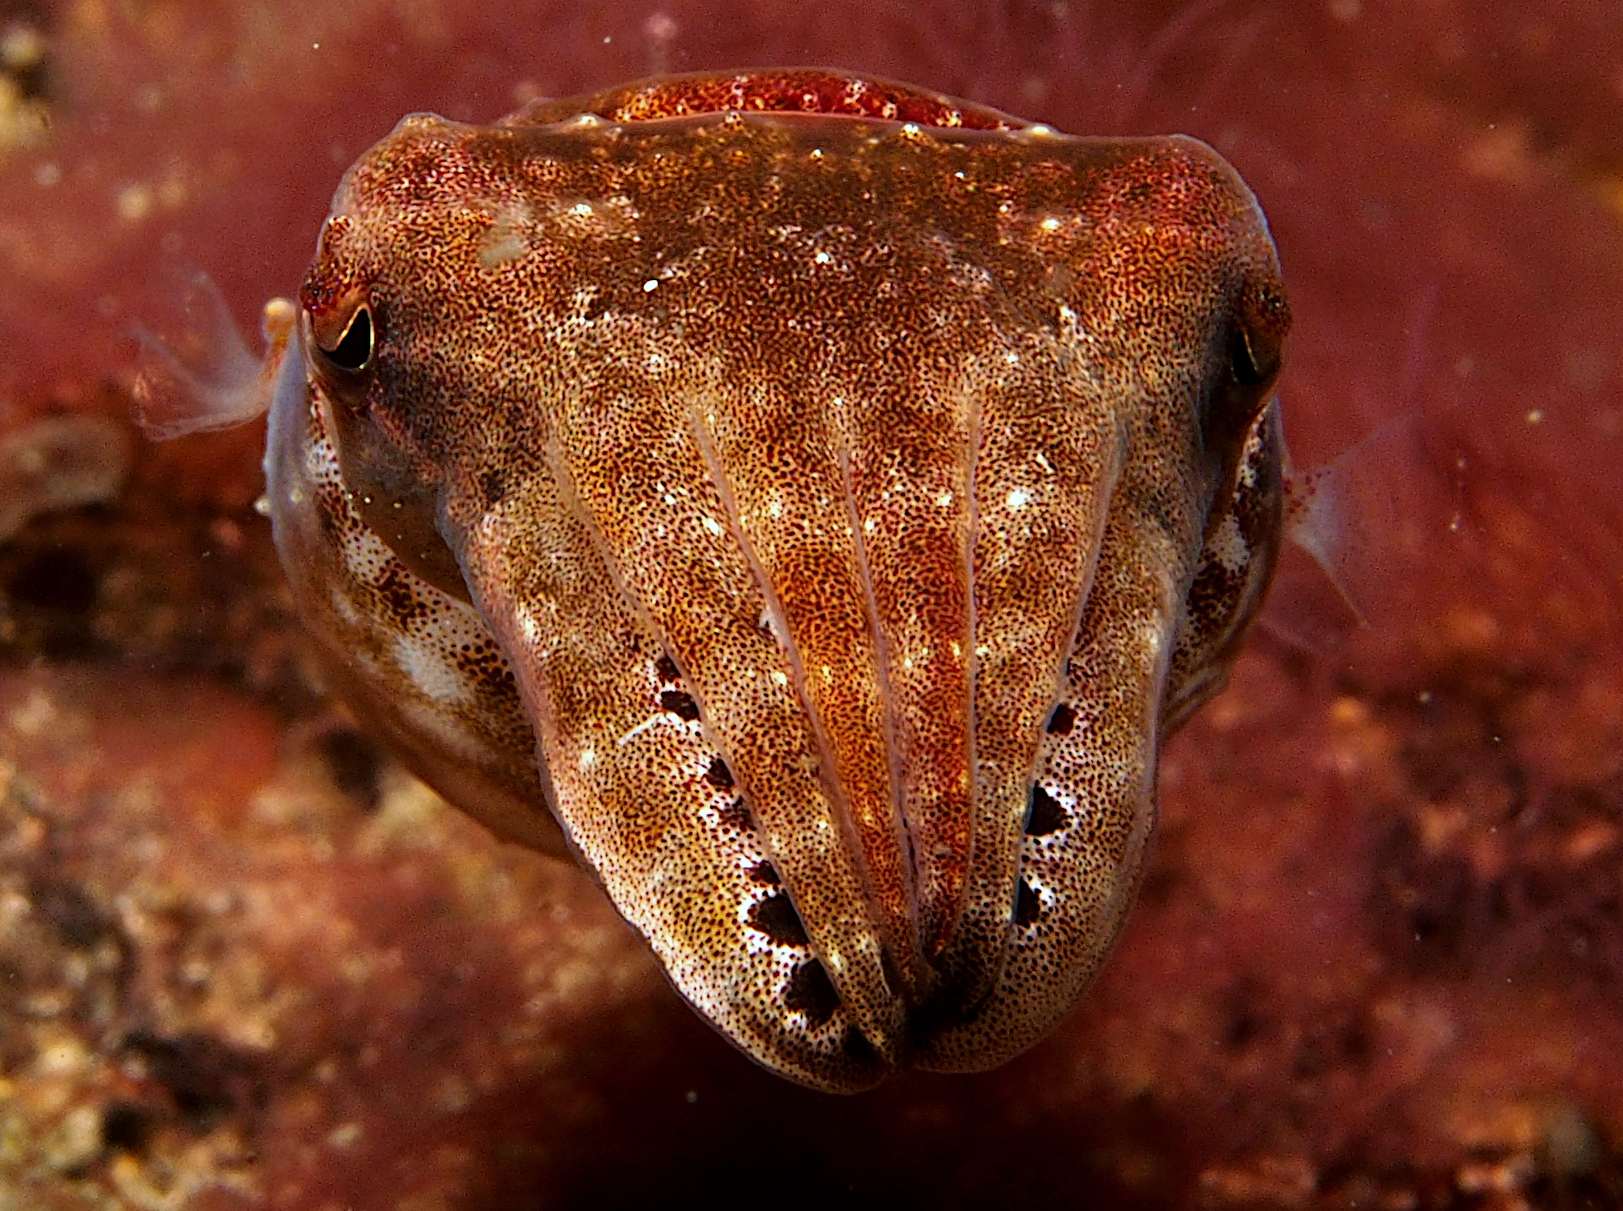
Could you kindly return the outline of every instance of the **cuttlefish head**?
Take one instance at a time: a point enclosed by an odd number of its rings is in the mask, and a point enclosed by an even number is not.
[[[299,348],[278,401],[267,461],[278,540],[301,604],[354,700],[437,786],[508,835],[577,854],[652,947],[679,991],[744,1051],[784,1076],[831,1091],[866,1088],[895,1068],[986,1069],[1028,1046],[1074,1003],[1114,940],[1136,888],[1154,813],[1157,752],[1168,731],[1219,686],[1269,578],[1280,531],[1280,438],[1271,392],[1288,318],[1273,248],[1253,197],[1219,156],[1190,139],[1079,139],[901,85],[805,70],[661,79],[574,101],[540,103],[491,128],[412,115],[349,171],[300,296]]]

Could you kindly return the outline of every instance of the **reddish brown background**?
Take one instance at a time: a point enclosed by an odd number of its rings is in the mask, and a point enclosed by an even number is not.
[[[128,325],[163,313],[166,261],[207,268],[247,326],[265,297],[294,289],[340,170],[409,109],[490,120],[530,95],[570,93],[657,70],[808,62],[883,72],[1086,133],[1185,131],[1212,141],[1249,179],[1270,215],[1298,317],[1281,394],[1297,461],[1318,465],[1377,431],[1353,462],[1366,541],[1355,584],[1379,626],[1358,632],[1306,567],[1292,567],[1224,695],[1165,751],[1162,828],[1145,894],[1106,976],[1052,1038],[1002,1071],[973,1077],[908,1076],[853,1100],[808,1094],[757,1071],[684,1009],[584,876],[495,844],[407,781],[341,720],[297,644],[263,521],[254,514],[260,429],[145,449],[116,503],[38,519],[0,551],[0,1207],[491,1208],[662,1203],[682,1195],[783,1204],[1476,1207],[1623,1205],[1623,491],[1623,25],[1608,0],[1103,3],[506,4],[421,0],[268,5],[245,0],[0,0],[0,30],[39,35],[44,59],[13,52],[0,94],[0,425],[61,409],[124,415]]]

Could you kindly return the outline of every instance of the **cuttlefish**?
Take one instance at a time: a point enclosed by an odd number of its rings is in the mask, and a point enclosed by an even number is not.
[[[1157,755],[1165,738],[1221,686],[1268,584],[1283,530],[1281,429],[1273,392],[1289,317],[1275,252],[1254,196],[1218,154],[1190,138],[1080,138],[910,86],[819,69],[662,77],[571,100],[535,102],[489,127],[411,114],[345,174],[298,298],[266,307],[269,357],[254,385],[196,389],[201,413],[167,430],[232,423],[268,408],[267,493],[276,541],[301,612],[349,703],[431,785],[504,836],[585,863],[688,1001],[749,1056],[786,1077],[827,1091],[859,1091],[901,1067],[969,1071],[998,1065],[1038,1039],[1073,1005],[1111,947],[1134,896],[1155,816]]]

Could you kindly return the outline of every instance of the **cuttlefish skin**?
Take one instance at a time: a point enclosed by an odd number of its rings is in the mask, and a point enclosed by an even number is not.
[[[830,1091],[867,1088],[898,1067],[990,1068],[1031,1044],[1073,1004],[1113,943],[1135,891],[1154,814],[1156,757],[1165,735],[1220,686],[1269,579],[1281,529],[1280,436],[1271,392],[1288,318],[1275,254],[1256,201],[1225,161],[1192,139],[1079,139],[898,84],[803,70],[669,78],[524,110],[489,128],[412,114],[345,176],[301,294],[299,324],[276,381],[267,469],[276,538],[302,611],[350,701],[441,791],[506,836],[584,861],[690,1002],[750,1056],[789,1078]]]

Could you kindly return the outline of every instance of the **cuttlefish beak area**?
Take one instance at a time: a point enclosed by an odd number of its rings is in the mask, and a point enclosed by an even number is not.
[[[1143,866],[1165,706],[1231,655],[1272,561],[1278,477],[1255,474],[1278,453],[1269,400],[1288,317],[1273,247],[1254,199],[1223,160],[1195,141],[1074,139],[1037,127],[971,130],[876,120],[726,112],[622,123],[587,112],[479,129],[416,114],[350,170],[301,295],[315,439],[333,444],[351,505],[416,578],[470,604],[510,667],[551,807],[574,850],[650,944],[680,992],[745,1052],[788,1077],[831,1091],[868,1088],[896,1068],[986,1069],[1031,1044],[1075,1002],[1117,935]],[[1233,586],[1190,603],[1198,571],[1218,556]]]

